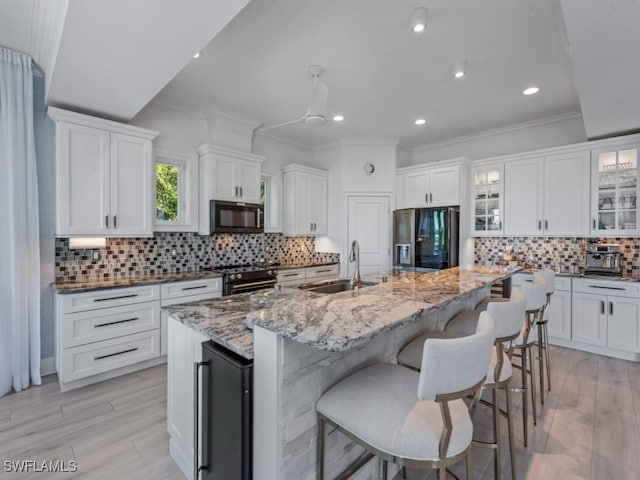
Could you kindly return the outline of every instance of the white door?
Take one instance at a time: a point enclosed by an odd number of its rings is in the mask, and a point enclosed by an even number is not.
[[[152,180],[156,178],[153,174],[153,166],[150,140],[122,134],[111,134],[111,212],[110,233],[114,235],[129,236],[152,235],[153,213],[153,189]]]
[[[259,163],[248,161],[236,160],[236,176],[237,182],[240,188],[240,199],[242,202],[253,203],[260,203],[260,191],[261,169]]]
[[[610,347],[633,352],[640,352],[640,300],[633,298],[621,298],[609,297],[609,303],[607,307],[609,312],[608,325],[608,346]]]
[[[545,157],[544,172],[544,231],[548,235],[587,236],[590,230],[589,220],[590,216],[589,205],[590,151],[568,154]]]
[[[430,174],[428,192],[429,190],[429,207],[444,206],[455,206],[460,205],[460,166],[451,166],[431,169]]]
[[[578,293],[573,293],[572,302],[573,323],[572,330],[572,340],[593,345],[603,346],[607,346],[607,297],[602,295],[597,295]]]
[[[399,186],[402,190],[396,193],[402,201],[398,208],[417,208],[427,206],[428,200],[428,192],[427,194],[429,173],[426,171],[421,171],[417,172],[404,174],[400,177]]]
[[[328,184],[327,177],[318,175],[311,175],[309,188],[310,200],[309,209],[310,207],[310,220],[312,224],[311,233],[318,235],[326,235],[328,228],[328,208],[327,201],[328,191],[327,193]]]
[[[231,158],[219,155],[215,155],[215,166],[213,182],[214,187],[213,198],[218,200],[237,201],[239,196],[239,185],[235,173],[235,161]]]
[[[549,337],[571,340],[571,292],[565,291],[560,291],[556,290],[551,297],[551,301],[549,309],[549,314],[548,333]]]
[[[360,271],[361,275],[387,272],[390,265],[390,240],[391,236],[390,219],[389,198],[385,196],[348,196],[348,244],[347,256],[353,240],[358,240],[360,248]],[[348,271],[350,276],[353,272],[355,263],[349,262]]]
[[[505,235],[531,235],[542,234],[543,224],[542,212],[543,168],[543,158],[505,163]]]

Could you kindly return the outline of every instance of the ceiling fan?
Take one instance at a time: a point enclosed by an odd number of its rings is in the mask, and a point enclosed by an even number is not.
[[[312,126],[320,126],[327,123],[327,107],[328,87],[319,79],[324,72],[324,68],[317,65],[313,65],[309,67],[309,72],[312,78],[314,85],[313,94],[305,115],[295,120],[290,121],[270,126],[260,127],[258,130],[263,132],[289,125],[300,123]]]

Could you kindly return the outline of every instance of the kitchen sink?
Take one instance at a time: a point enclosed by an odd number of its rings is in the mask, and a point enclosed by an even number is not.
[[[318,293],[327,293],[325,294],[337,293],[352,290],[354,289],[349,280],[335,280],[337,281],[325,282],[319,284],[315,283],[299,285],[298,288],[307,291]],[[362,281],[361,288],[376,285],[378,283],[373,282]]]

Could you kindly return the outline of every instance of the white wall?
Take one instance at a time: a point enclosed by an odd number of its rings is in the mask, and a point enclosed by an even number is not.
[[[587,140],[583,122],[581,115],[571,115],[534,123],[516,125],[511,127],[458,138],[419,147],[415,148],[409,164],[404,163],[407,159],[403,155],[401,167],[460,157],[466,157],[472,160],[574,143],[583,142]]]
[[[257,134],[253,137],[252,153],[267,157],[262,165],[262,170],[267,173],[276,174],[280,174],[282,166],[295,163],[320,168],[317,164],[314,150],[292,143],[288,143],[265,135]]]

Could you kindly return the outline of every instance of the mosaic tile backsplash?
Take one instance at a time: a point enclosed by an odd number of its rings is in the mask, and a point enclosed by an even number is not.
[[[529,265],[533,268],[550,268],[557,271],[568,271],[572,266],[583,268],[586,263],[585,252],[589,243],[587,238],[516,237],[480,237],[475,239],[475,262],[483,265],[502,264],[506,253],[521,264]],[[597,239],[599,243],[619,244],[621,248],[621,267],[629,274],[638,274],[640,269],[640,238],[603,238]]]
[[[92,260],[92,250],[70,250],[68,239],[55,238],[55,273],[56,281],[83,281],[124,277],[132,275],[182,272],[193,271],[214,266],[249,264],[265,259],[274,259],[282,263],[327,262],[339,262],[339,254],[315,252],[315,237],[288,237],[277,234],[235,234],[200,236],[194,233],[182,233],[156,232],[153,238],[106,238],[106,248],[99,249],[99,260]]]

